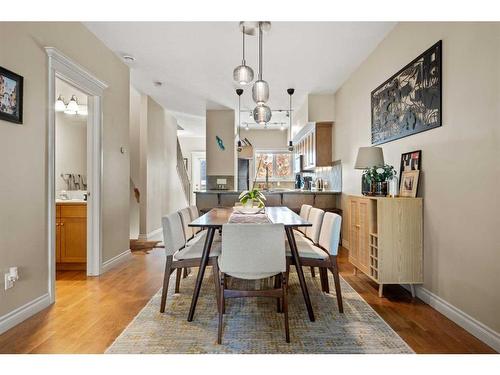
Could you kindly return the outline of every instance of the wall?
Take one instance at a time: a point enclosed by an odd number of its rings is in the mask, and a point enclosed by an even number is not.
[[[332,94],[310,94],[308,97],[308,121],[312,122],[316,122],[333,121],[335,114],[335,96]]]
[[[439,128],[388,143],[383,145],[385,161],[399,169],[401,153],[422,149],[423,178],[420,182],[420,194],[424,199],[424,287],[428,290],[498,333],[500,329],[500,292],[500,238],[496,233],[500,227],[498,190],[500,133],[500,23],[400,23],[396,27],[338,91],[335,100],[336,119],[334,129],[334,160],[341,159],[343,166],[343,208],[345,209],[345,194],[360,194],[360,172],[353,169],[358,147],[370,145],[370,94],[372,90],[437,41],[443,39],[443,126]],[[344,226],[344,238],[348,239],[348,232]]]
[[[236,166],[235,157],[236,150],[235,145],[235,119],[233,110],[206,110],[206,142],[207,164],[207,176],[235,176],[235,170]],[[219,136],[223,141],[225,146],[225,150],[221,150],[216,143],[216,136]]]
[[[60,174],[72,173],[73,174],[82,174],[87,176],[87,163],[86,159],[87,155],[87,117],[68,115],[61,112],[56,113],[56,128],[55,133],[56,145],[56,155],[55,172],[56,192],[67,189],[67,185]]]
[[[0,269],[4,271],[7,267],[17,265],[21,278],[13,289],[4,292],[2,277],[0,288],[0,323],[6,314],[48,293],[47,285],[48,275],[47,222],[47,92],[47,58],[44,47],[49,46],[55,47],[109,85],[104,94],[103,117],[103,201],[102,209],[103,247],[103,262],[129,249],[129,165],[128,154],[120,154],[120,146],[128,147],[129,107],[129,72],[127,67],[91,33],[81,23],[36,23],[2,22],[0,26],[0,66],[24,76],[24,124],[18,125],[0,120],[0,159],[2,175],[0,182]]]
[[[150,97],[141,93],[132,87],[131,92],[130,151],[131,177],[140,191],[140,204],[136,203],[133,191],[130,192],[131,210],[131,216],[134,220],[130,225],[132,238],[148,238],[161,228],[161,217],[186,206],[187,204],[176,169],[177,155],[177,122],[174,117]]]

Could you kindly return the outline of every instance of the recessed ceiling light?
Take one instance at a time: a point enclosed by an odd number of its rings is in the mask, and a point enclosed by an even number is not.
[[[122,55],[123,60],[128,63],[131,63],[135,61],[135,57],[131,56],[133,55],[123,54],[125,55]]]

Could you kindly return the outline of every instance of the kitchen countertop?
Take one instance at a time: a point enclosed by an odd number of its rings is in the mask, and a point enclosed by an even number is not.
[[[87,201],[86,201],[82,199],[72,199],[70,200],[56,199],[56,204],[72,205],[76,205],[87,204]]]
[[[270,190],[268,191],[262,190],[262,193],[266,195],[267,194],[340,194],[343,192],[330,190],[322,191],[299,190]],[[241,193],[241,191],[231,190],[204,190],[200,191],[195,191],[195,193],[200,194],[206,193],[211,194],[228,194]]]

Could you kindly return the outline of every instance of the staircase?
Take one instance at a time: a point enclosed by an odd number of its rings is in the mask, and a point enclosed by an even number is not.
[[[176,168],[182,185],[186,200],[189,204],[191,200],[190,197],[191,194],[190,189],[190,180],[184,162],[184,160],[182,152],[178,138],[177,139],[177,163]]]

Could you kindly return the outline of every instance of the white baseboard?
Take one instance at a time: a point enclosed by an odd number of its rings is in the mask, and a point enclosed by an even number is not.
[[[106,272],[110,269],[123,261],[128,259],[130,257],[131,253],[130,249],[127,249],[127,250],[110,259],[106,261],[102,264],[102,273]]]
[[[162,227],[161,227],[157,229],[152,231],[147,234],[147,240],[149,240],[154,237],[160,234],[162,234],[162,229],[163,231]]]
[[[0,335],[6,331],[22,322],[47,307],[51,304],[49,295],[48,293],[41,296],[10,312],[5,315],[0,317]]]
[[[464,312],[422,286],[415,285],[416,296],[442,314],[491,347],[498,352],[500,352],[500,333],[495,331]],[[410,290],[409,285],[402,285],[405,289]]]

